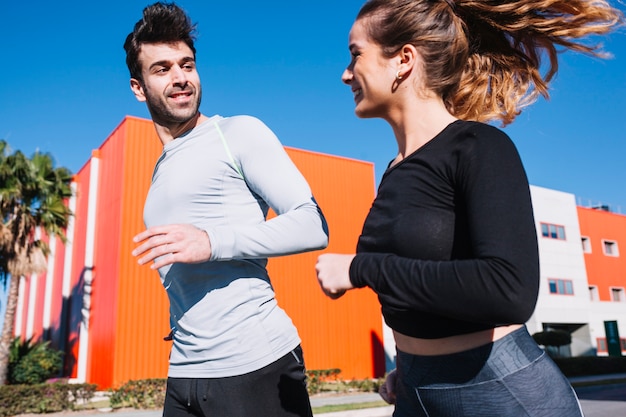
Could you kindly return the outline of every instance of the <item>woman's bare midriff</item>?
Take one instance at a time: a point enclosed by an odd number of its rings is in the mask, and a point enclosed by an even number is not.
[[[443,355],[457,353],[472,349],[493,342],[522,327],[521,323],[472,333],[436,339],[424,339],[408,336],[400,333],[394,330],[393,332],[397,348],[401,351],[409,354],[426,356]]]

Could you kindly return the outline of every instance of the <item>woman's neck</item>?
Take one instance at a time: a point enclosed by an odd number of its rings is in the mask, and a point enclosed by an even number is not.
[[[394,132],[395,137],[398,144],[398,155],[392,164],[396,164],[423,146],[431,140],[451,123],[458,119],[449,113],[441,99],[434,98],[432,99],[419,99],[398,110],[395,115],[387,120],[390,124]]]

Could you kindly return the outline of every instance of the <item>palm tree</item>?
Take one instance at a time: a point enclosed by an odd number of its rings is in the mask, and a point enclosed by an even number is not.
[[[35,152],[30,159],[18,151],[11,153],[6,141],[0,139],[0,282],[6,284],[9,280],[9,289],[3,328],[0,340],[0,385],[4,384],[7,378],[10,345],[13,339],[13,327],[17,304],[20,277],[45,271],[48,248],[44,241],[35,238],[35,230],[39,228],[51,237],[58,236],[64,240],[64,230],[71,214],[64,201],[71,196],[71,172],[63,167],[55,168],[51,154]]]

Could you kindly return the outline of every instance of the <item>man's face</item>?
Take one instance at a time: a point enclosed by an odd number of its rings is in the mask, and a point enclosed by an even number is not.
[[[175,43],[142,44],[139,56],[143,80],[131,79],[131,88],[139,101],[145,101],[152,116],[154,122],[169,128],[173,128],[187,122],[197,115],[201,99],[201,88],[199,76],[197,72],[193,52],[183,41]]]

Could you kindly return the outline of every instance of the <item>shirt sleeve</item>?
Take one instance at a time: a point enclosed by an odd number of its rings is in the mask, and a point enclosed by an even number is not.
[[[263,258],[286,255],[325,248],[328,243],[328,228],[324,217],[314,198],[306,180],[294,164],[277,138],[269,128],[258,119],[248,116],[236,116],[237,121],[228,133],[228,143],[234,158],[241,170],[249,189],[274,210],[276,216],[264,222],[252,225],[237,225],[219,226],[207,231],[211,240],[213,253],[211,260]]]
[[[539,286],[539,264],[536,232],[527,178],[515,146],[503,132],[492,128],[498,135],[487,132],[494,140],[475,140],[459,161],[455,176],[456,188],[465,204],[472,256],[468,259],[456,259],[444,261],[431,261],[401,257],[391,253],[358,253],[350,266],[350,278],[355,287],[370,286],[379,296],[381,302],[394,308],[422,311],[449,318],[493,325],[523,323],[529,319],[535,307]]]

